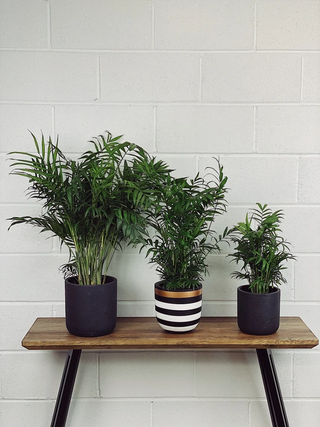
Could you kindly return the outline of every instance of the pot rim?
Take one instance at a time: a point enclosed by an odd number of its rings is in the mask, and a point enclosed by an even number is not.
[[[246,294],[255,295],[259,295],[264,296],[273,295],[281,292],[280,288],[278,287],[273,287],[269,286],[269,289],[272,291],[268,293],[258,293],[249,291],[249,285],[240,285],[237,289],[238,291]]]
[[[106,283],[102,283],[98,285],[81,285],[78,283],[74,283],[70,280],[78,280],[77,277],[79,276],[72,276],[65,278],[65,283],[71,286],[88,287],[95,287],[100,286],[109,285],[112,283],[117,282],[117,278],[113,276],[107,275],[106,276],[107,279]]]
[[[159,289],[160,291],[167,292],[181,292],[179,293],[186,292],[193,292],[202,290],[202,284],[200,283],[198,288],[194,289],[190,288],[185,288],[173,289],[171,290],[167,289],[163,286],[161,286],[167,282],[164,280],[160,280],[162,281],[157,281],[155,284],[155,289]]]

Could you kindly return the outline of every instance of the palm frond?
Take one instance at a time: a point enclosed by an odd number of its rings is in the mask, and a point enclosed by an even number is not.
[[[29,180],[28,197],[42,201],[43,210],[41,214],[35,217],[25,216],[10,218],[11,226],[24,223],[39,227],[42,232],[50,232],[52,236],[57,236],[69,249],[69,262],[62,267],[65,274],[77,274],[81,284],[98,284],[106,274],[114,253],[123,243],[134,244],[145,242],[147,235],[147,222],[145,216],[145,209],[155,204],[159,189],[170,173],[169,167],[163,162],[156,161],[143,148],[129,142],[121,142],[121,136],[113,137],[109,131],[106,135],[100,135],[91,141],[92,147],[81,155],[78,160],[72,160],[62,153],[57,140],[55,144],[50,137],[46,144],[43,133],[39,142],[33,133],[32,135],[36,153],[16,152],[9,153],[12,160],[12,174],[21,176]]]

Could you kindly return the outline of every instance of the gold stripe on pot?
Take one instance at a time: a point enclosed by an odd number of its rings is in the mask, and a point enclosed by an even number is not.
[[[172,298],[181,298],[182,296],[182,292],[184,298],[193,297],[197,296],[202,295],[202,289],[193,290],[187,291],[178,292],[172,291],[168,291],[160,290],[156,288],[155,290],[155,294],[163,297]]]

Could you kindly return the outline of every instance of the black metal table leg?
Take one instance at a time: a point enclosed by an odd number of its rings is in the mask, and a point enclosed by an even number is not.
[[[51,427],[64,427],[66,423],[69,408],[72,394],[77,372],[82,350],[70,350],[67,356],[64,369],[56,402],[51,424]]]
[[[273,427],[289,427],[289,425],[283,400],[275,366],[273,359],[271,349],[256,349],[265,390],[271,418]]]

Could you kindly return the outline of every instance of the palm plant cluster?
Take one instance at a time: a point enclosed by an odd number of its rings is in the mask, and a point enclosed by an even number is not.
[[[213,230],[212,225],[217,215],[224,213],[226,209],[225,195],[227,179],[224,175],[222,167],[218,161],[218,170],[212,169],[215,180],[208,182],[197,174],[195,178],[190,181],[186,178],[174,178],[168,175],[166,184],[160,188],[158,197],[159,203],[153,210],[149,211],[148,221],[155,231],[155,235],[148,239],[146,243],[148,247],[147,255],[151,255],[150,262],[157,265],[156,269],[160,276],[166,289],[170,290],[179,289],[199,289],[204,274],[208,273],[207,255],[214,251],[219,251],[219,242],[227,235],[227,229],[222,236],[217,236]]]
[[[281,230],[279,226],[283,216],[282,210],[272,211],[268,206],[257,203],[258,208],[253,209],[251,216],[246,215],[245,222],[239,222],[230,233],[231,239],[236,245],[234,254],[230,254],[236,263],[242,262],[243,265],[240,271],[236,271],[231,275],[238,279],[246,279],[249,283],[249,289],[255,293],[268,293],[270,288],[274,287],[286,282],[282,272],[286,268],[283,264],[284,262],[296,258],[290,253],[289,244],[280,234]],[[255,228],[252,227],[255,222]]]
[[[41,232],[49,231],[69,248],[69,262],[62,267],[66,276],[77,276],[79,284],[91,285],[104,283],[109,265],[115,251],[123,243],[137,244],[145,241],[147,223],[143,213],[155,203],[158,189],[170,172],[166,164],[153,158],[142,148],[132,143],[119,141],[120,137],[114,137],[108,132],[106,137],[101,135],[91,141],[93,148],[85,153],[77,160],[71,160],[62,153],[57,142],[53,143],[50,137],[46,145],[43,134],[40,143],[32,133],[37,153],[14,152],[9,154],[20,156],[13,159],[12,174],[26,177],[30,183],[28,193],[31,198],[43,201],[43,212],[37,217],[26,216],[10,218],[12,225],[24,223],[40,227]]]

